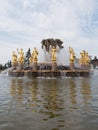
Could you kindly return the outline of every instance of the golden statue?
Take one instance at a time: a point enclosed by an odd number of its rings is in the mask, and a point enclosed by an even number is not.
[[[84,50],[80,53],[81,57],[79,60],[80,65],[81,64],[85,64],[85,51]]]
[[[37,60],[38,53],[39,54],[35,46],[32,54],[33,60],[33,62],[37,62],[38,58]]]
[[[79,59],[80,64],[82,64],[89,65],[90,61],[90,59],[88,54],[89,53],[83,50],[80,54],[81,56],[80,61]]]
[[[23,49],[19,49],[21,50],[17,49],[17,51],[19,55],[18,59],[18,63],[23,64],[24,64],[24,54]]]
[[[74,63],[75,58],[75,54],[73,48],[69,47],[70,59],[70,63]]]
[[[56,53],[57,51],[55,47],[52,48],[51,59],[52,61],[56,61],[57,57],[56,59]]]
[[[90,64],[90,59],[87,51],[85,54],[85,64],[88,65]]]
[[[33,57],[31,56],[29,59],[29,64],[32,65],[33,61]]]
[[[12,56],[12,66],[17,66],[18,62],[17,60],[17,56],[15,52],[16,51],[13,51]]]

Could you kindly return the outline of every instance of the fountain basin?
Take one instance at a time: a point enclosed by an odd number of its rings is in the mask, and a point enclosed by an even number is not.
[[[19,77],[27,76],[30,77],[59,77],[63,76],[68,77],[86,77],[90,76],[90,71],[88,70],[59,70],[55,71],[49,70],[9,70],[8,74],[10,75],[8,76]]]

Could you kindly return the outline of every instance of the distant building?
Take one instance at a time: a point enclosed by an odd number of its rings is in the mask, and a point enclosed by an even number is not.
[[[94,70],[96,67],[97,65],[98,67],[98,60],[96,56],[95,55],[94,59],[91,60],[91,65],[92,63]]]

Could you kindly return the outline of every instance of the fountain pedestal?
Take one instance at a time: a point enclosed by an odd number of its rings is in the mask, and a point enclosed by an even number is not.
[[[89,70],[90,69],[90,65],[81,64],[81,69],[83,70],[84,69],[85,70]]]
[[[85,64],[81,64],[81,69],[83,70],[84,68],[84,71],[86,67]]]
[[[84,70],[89,70],[90,69],[90,65],[82,64],[81,65],[81,69]]]
[[[37,70],[37,62],[33,62],[33,70]]]
[[[57,64],[54,60],[54,62],[52,62],[52,71],[57,71]]]
[[[89,70],[90,70],[91,66],[90,65],[86,65],[86,69]]]
[[[70,63],[70,69],[74,69],[75,68],[74,63]]]
[[[23,70],[23,64],[19,63],[18,66],[17,70],[18,69],[19,70]]]
[[[15,68],[17,67],[17,64],[12,64],[12,67]]]

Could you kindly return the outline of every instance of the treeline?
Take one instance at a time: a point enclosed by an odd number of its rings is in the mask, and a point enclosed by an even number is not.
[[[8,61],[8,62],[3,65],[4,64],[0,64],[0,70],[3,70],[11,67],[11,61]]]
[[[30,48],[29,48],[24,57],[24,61],[25,63],[23,64],[28,65],[29,65],[29,59],[31,56],[31,52]],[[2,70],[12,67],[12,63],[11,60],[9,61],[3,65],[4,64],[0,64],[0,70]]]

